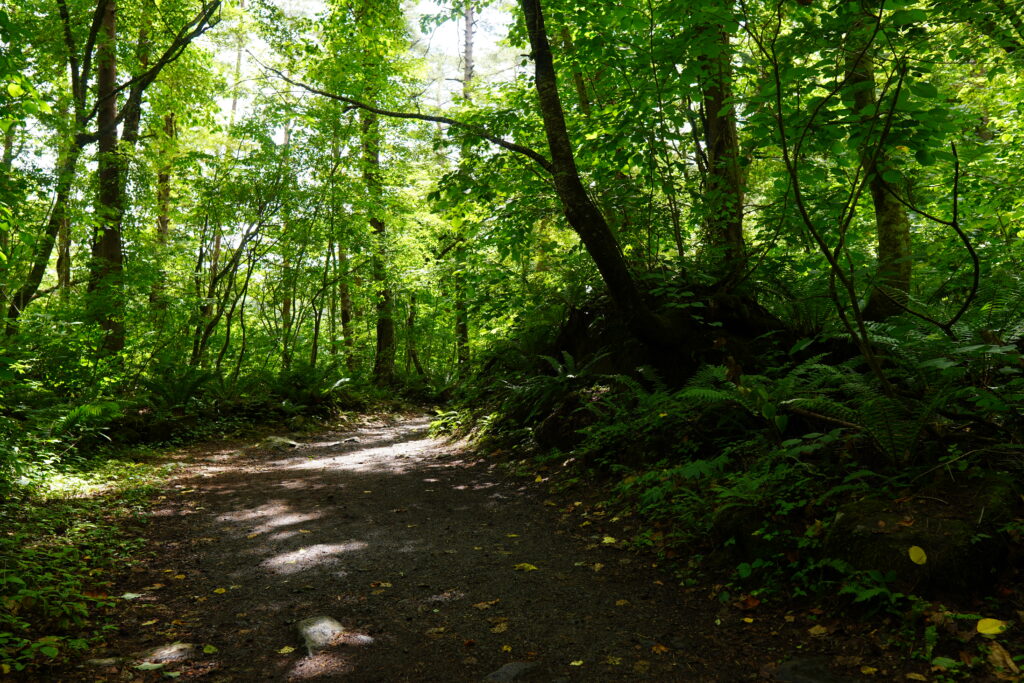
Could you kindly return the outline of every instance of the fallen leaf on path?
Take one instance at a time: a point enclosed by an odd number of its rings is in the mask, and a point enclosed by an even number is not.
[[[651,651],[656,654],[660,655],[669,652],[670,648],[661,644],[656,644],[651,647]]]
[[[630,604],[628,600],[624,599],[620,599],[615,602],[616,607],[617,606],[627,606]]]
[[[260,535],[258,532],[254,532],[249,534],[246,536],[247,539],[251,539],[255,538]]]
[[[811,627],[807,630],[809,634],[814,637],[822,637],[827,636],[829,632],[828,628],[824,626],[819,624]]]
[[[622,658],[609,655],[605,658],[605,663],[612,666],[617,666],[622,664]]]
[[[144,662],[133,667],[138,670],[145,671],[150,671],[157,670],[163,668],[164,664],[163,663],[159,663]]]
[[[129,592],[121,595],[121,599],[130,600],[142,597],[142,594]]]
[[[601,563],[595,563],[592,567],[594,572],[599,572],[605,566]]]
[[[927,677],[921,674],[915,673],[908,673],[904,676],[909,680],[922,681],[928,681]]]
[[[152,619],[141,623],[140,626],[149,626],[158,623],[159,619]]]
[[[576,667],[583,666],[584,662],[583,660],[574,660],[568,665]]]
[[[307,534],[312,533],[311,531],[304,529],[298,529],[299,533],[303,534]]]
[[[988,662],[994,667],[1005,669],[1015,674],[1021,671],[1009,653],[1000,643],[994,641],[989,644]]]
[[[909,547],[908,554],[912,562],[919,565],[923,565],[927,563],[927,555],[924,549],[917,545]]]
[[[543,477],[542,476],[538,474],[535,478],[535,480],[533,480],[537,483],[541,483],[543,481]]]
[[[471,605],[475,608],[479,610],[483,610],[488,609],[499,602],[500,602],[500,599],[496,599],[494,600],[481,602]]]
[[[284,646],[277,651],[277,653],[282,654],[289,654],[295,651],[295,648],[291,646]]]
[[[795,622],[796,618],[795,616],[791,615],[786,615],[785,614],[784,619],[787,623],[791,623]]]
[[[609,536],[604,536],[602,539],[602,543],[605,544],[612,544],[617,543],[617,539],[613,537]]]
[[[645,674],[649,671],[650,667],[650,662],[646,660],[639,660],[633,664],[633,670],[639,674]]]
[[[749,624],[754,622],[754,619],[750,617],[745,617],[741,620],[745,623]]]
[[[513,648],[509,645],[504,645],[500,648],[502,652],[511,652]]]
[[[152,585],[144,587],[144,590],[158,590],[164,587],[164,584],[160,583],[156,583]]]
[[[1000,634],[1007,629],[1008,625],[1007,622],[1001,620],[989,618],[983,618],[977,622],[976,628],[978,633],[987,636],[992,636]]]
[[[212,591],[216,594],[222,594],[227,592],[227,588],[217,588]]]
[[[388,588],[392,587],[392,583],[383,581],[374,581],[370,583],[371,588],[372,587]]]
[[[870,676],[878,672],[878,668],[865,665],[860,667],[860,673],[864,675]]]
[[[425,631],[425,635],[432,636],[439,636],[446,631],[446,627],[435,627]]]
[[[501,622],[494,626],[491,630],[492,633],[502,633],[507,631],[509,626],[508,622]]]
[[[218,647],[208,644],[203,647],[203,652],[206,654],[214,654],[218,652]]]
[[[514,569],[518,571],[523,571],[527,572],[532,571],[537,571],[538,569],[537,567],[531,564],[527,563],[519,563],[514,566]]]
[[[519,535],[514,533],[511,533],[507,534],[508,539],[509,538],[515,538],[519,537]]]

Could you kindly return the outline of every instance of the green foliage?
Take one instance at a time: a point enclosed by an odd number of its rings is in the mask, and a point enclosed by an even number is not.
[[[117,600],[106,593],[115,572],[121,571],[142,546],[141,541],[133,537],[130,527],[137,523],[158,472],[144,463],[109,460],[94,469],[52,469],[45,482],[32,493],[0,503],[0,520],[5,532],[0,541],[0,664],[19,672],[76,653],[105,636],[105,614]]]

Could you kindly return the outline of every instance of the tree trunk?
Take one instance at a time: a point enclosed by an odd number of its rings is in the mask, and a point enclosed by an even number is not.
[[[705,186],[705,198],[709,244],[718,252],[713,270],[727,282],[741,276],[746,266],[746,250],[743,232],[743,174],[739,162],[739,145],[737,132],[735,107],[730,100],[732,96],[732,76],[730,36],[720,24],[704,28],[716,35],[716,54],[702,56],[705,73],[701,83],[704,109],[704,135],[708,167]]]
[[[879,149],[876,154],[875,143],[867,142],[859,150],[861,164],[866,175],[875,213],[877,241],[877,266],[873,285],[864,314],[866,319],[877,320],[901,313],[903,309],[895,301],[906,303],[911,277],[911,250],[910,223],[905,209],[891,193],[882,175],[886,165],[886,157]],[[846,81],[850,89],[855,112],[864,117],[861,125],[871,127],[877,105],[870,29],[866,19],[859,19],[849,34],[846,50]]]
[[[124,315],[125,307],[123,287],[123,255],[121,225],[123,207],[121,185],[123,161],[118,153],[116,78],[117,73],[116,50],[116,0],[105,0],[97,48],[97,100],[98,150],[97,173],[98,182],[97,215],[99,222],[98,235],[93,246],[87,307],[92,319],[98,321],[104,334],[100,349],[107,354],[119,353],[124,347],[125,339]]]
[[[32,267],[26,280],[11,298],[7,313],[7,323],[6,332],[9,336],[16,331],[15,322],[28,304],[34,297],[46,272],[58,234],[63,230],[66,235],[69,221],[68,211],[78,159],[82,150],[80,145],[72,139],[58,161],[57,180],[54,203],[42,236],[35,246]]]
[[[679,335],[654,313],[644,298],[627,265],[619,245],[613,235],[605,217],[589,196],[580,178],[565,123],[550,46],[545,29],[540,0],[519,0],[525,18],[535,66],[535,81],[540,110],[550,151],[554,185],[569,224],[578,235],[597,268],[621,314],[625,316],[632,332],[647,345],[662,348],[673,346]]]
[[[339,274],[340,278],[338,290],[343,341],[345,349],[345,364],[349,373],[354,373],[356,368],[354,353],[354,343],[353,336],[354,332],[352,302],[350,291],[348,257],[344,249],[339,244],[338,258]]]
[[[388,282],[386,269],[387,237],[386,221],[379,215],[383,212],[380,172],[380,128],[377,116],[364,110],[361,114],[361,141],[363,157],[363,179],[366,186],[369,203],[369,222],[374,234],[375,246],[372,262],[372,271],[377,295],[376,348],[373,375],[375,383],[382,386],[395,383],[395,369],[396,342],[393,293]]]
[[[416,327],[415,329],[417,306],[415,294],[409,294],[409,307],[406,322],[406,336],[407,340],[406,347],[407,366],[406,371],[408,373],[410,364],[414,367],[417,373],[421,378],[425,378],[426,374],[420,360],[417,348]]]

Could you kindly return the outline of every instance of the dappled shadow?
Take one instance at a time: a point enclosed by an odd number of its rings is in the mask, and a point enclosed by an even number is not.
[[[220,449],[203,454],[182,478],[166,490],[154,513],[154,542],[158,557],[130,588],[144,594],[135,604],[128,630],[138,647],[175,638],[214,645],[219,680],[476,681],[513,659],[539,659],[538,680],[580,677],[570,661],[601,651],[623,653],[608,660],[613,663],[649,642],[679,641],[680,594],[674,592],[664,611],[667,587],[639,577],[634,559],[603,546],[599,537],[575,539],[556,524],[537,487],[503,477],[494,468],[461,454],[456,446],[428,437],[426,417],[392,426],[376,424],[351,432],[322,434],[285,452],[254,448]],[[308,656],[293,625],[302,618],[329,614],[350,629],[332,650]],[[689,660],[666,654],[644,670],[666,674]],[[598,678],[635,680],[636,672],[609,664]],[[621,608],[626,593],[633,608],[646,607],[651,612],[640,617]]]

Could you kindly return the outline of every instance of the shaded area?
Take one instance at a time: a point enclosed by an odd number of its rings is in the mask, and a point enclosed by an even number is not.
[[[157,504],[152,521],[152,558],[134,571],[125,589],[143,594],[130,604],[106,655],[124,655],[178,640],[217,648],[185,666],[166,669],[206,680],[478,681],[512,662],[531,662],[514,680],[735,680],[758,676],[750,661],[769,662],[793,651],[782,636],[747,653],[733,648],[723,628],[742,617],[707,601],[706,590],[682,590],[645,559],[603,543],[606,532],[560,512],[574,503],[546,499],[543,485],[510,478],[491,465],[427,435],[427,418],[417,417],[392,424],[377,420],[352,433],[327,433],[285,452],[255,448],[206,451],[193,457],[182,477],[171,483]],[[334,617],[346,630],[335,646],[308,656],[295,624],[317,614]],[[124,672],[112,667],[96,671],[95,680],[120,680]]]

